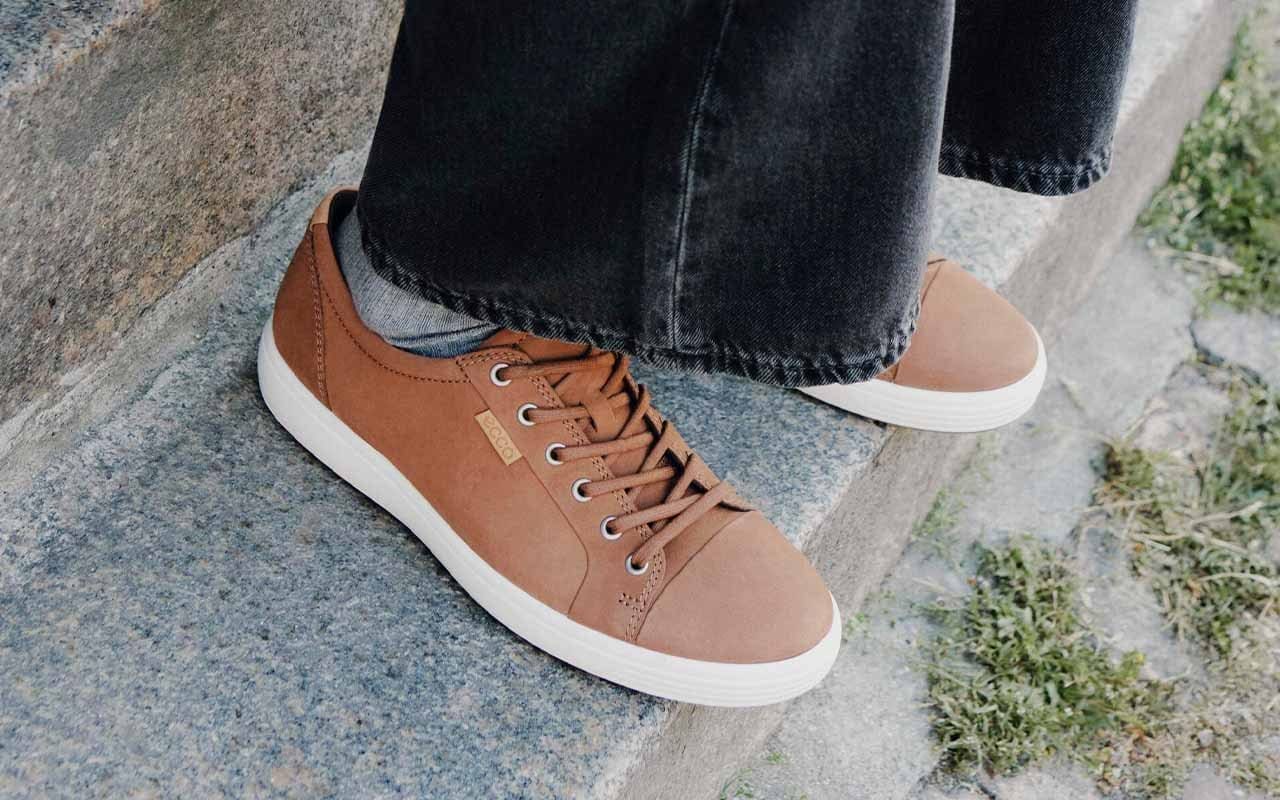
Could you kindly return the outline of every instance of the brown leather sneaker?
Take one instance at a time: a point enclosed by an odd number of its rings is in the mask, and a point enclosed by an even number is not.
[[[899,426],[946,432],[972,432],[992,429],[1016,420],[1033,406],[1046,378],[1047,362],[1043,344],[1036,330],[1011,304],[957,264],[938,256],[929,261],[923,284],[921,310],[916,331],[902,359],[873,380],[855,384],[808,387],[800,390],[841,409]]]
[[[474,599],[512,631],[548,653],[593,674],[640,691],[687,702],[731,706],[768,704],[795,696],[817,684],[832,666],[840,641],[840,622],[835,602],[810,564],[758,511],[752,510],[693,453],[629,374],[625,356],[502,330],[477,350],[457,358],[426,359],[395,348],[361,324],[333,251],[329,222],[354,204],[355,191],[338,189],[322,202],[292,260],[258,350],[259,381],[268,409],[295,438],[335,472],[394,515],[416,534]]]

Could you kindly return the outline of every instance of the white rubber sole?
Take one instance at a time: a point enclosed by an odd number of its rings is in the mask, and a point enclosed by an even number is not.
[[[286,364],[275,345],[270,319],[261,336],[258,353],[258,377],[263,400],[280,424],[323,463],[410,528],[476,602],[511,631],[547,653],[582,670],[634,690],[682,702],[735,707],[764,705],[791,699],[818,684],[831,668],[839,648],[842,629],[838,609],[832,598],[832,628],[810,651],[782,661],[748,664],[708,662],[669,655],[630,644],[580,624],[532,597],[492,568],[467,545],[390,461],[365,441],[313,396]]]
[[[977,392],[944,392],[900,386],[879,379],[844,385],[837,384],[803,388],[799,391],[839,408],[865,417],[899,426],[934,431],[958,433],[977,432],[1000,427],[1017,419],[1033,406],[1043,386],[1047,372],[1047,359],[1043,343],[1036,332],[1038,351],[1036,364],[1028,375],[1013,384],[999,389]]]

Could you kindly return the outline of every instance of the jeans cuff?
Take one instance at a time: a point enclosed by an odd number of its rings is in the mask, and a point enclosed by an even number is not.
[[[1110,170],[1112,150],[1110,143],[1072,161],[1048,158],[1026,159],[1014,156],[995,155],[962,143],[943,141],[938,170],[948,176],[978,180],[1003,188],[1044,196],[1058,196],[1070,194],[1089,188]]]
[[[472,318],[545,338],[588,344],[606,350],[625,352],[653,366],[695,372],[732,374],[765,384],[792,387],[861,382],[874,378],[902,357],[914,332],[919,312],[919,300],[897,317],[890,318],[888,326],[875,336],[875,352],[855,354],[836,353],[772,352],[746,347],[728,341],[711,339],[693,348],[675,348],[646,341],[642,336],[489,297],[454,291],[424,280],[418,273],[396,268],[394,262],[379,257],[376,247],[370,249],[373,264],[388,280],[435,303]]]

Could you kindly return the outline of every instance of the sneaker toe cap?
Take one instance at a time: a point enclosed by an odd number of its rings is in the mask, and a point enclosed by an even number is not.
[[[692,659],[729,663],[758,663],[778,661],[803,654],[818,645],[830,631],[834,622],[830,593],[807,559],[757,511],[743,514],[719,532],[667,584],[651,608],[636,640],[639,646]]]
[[[1039,348],[1033,327],[1012,304],[956,264],[947,261],[940,268],[924,296],[917,330],[894,375],[894,384],[930,390],[956,392],[981,392],[1006,387],[1031,374],[1036,366]]]

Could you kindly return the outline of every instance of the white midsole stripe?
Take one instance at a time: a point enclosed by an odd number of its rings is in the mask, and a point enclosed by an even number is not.
[[[880,379],[845,385],[836,384],[801,388],[802,392],[844,410],[894,425],[927,430],[958,433],[990,430],[1016,420],[1033,406],[1043,386],[1047,373],[1047,359],[1043,343],[1036,332],[1038,351],[1036,364],[1028,375],[1009,386],[981,392],[945,392],[901,386]]]

